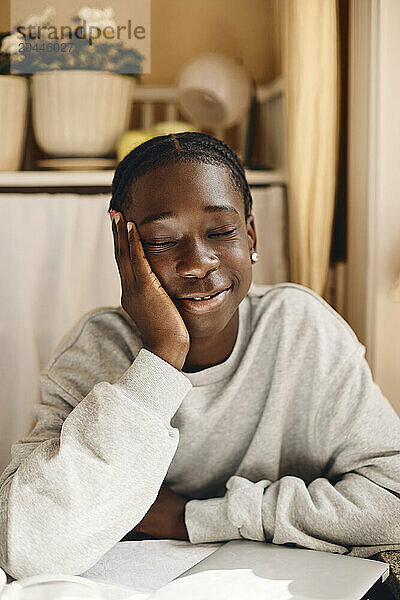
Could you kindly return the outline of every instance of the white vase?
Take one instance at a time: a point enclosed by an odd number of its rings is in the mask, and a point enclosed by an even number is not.
[[[26,78],[20,76],[6,75],[0,75],[0,171],[15,171],[20,169],[23,155],[26,130],[28,93],[28,86]]]
[[[120,137],[129,126],[135,80],[131,77],[113,73],[97,71],[73,70],[69,71],[54,71],[35,73],[32,77],[32,109],[34,133],[39,146],[48,154],[55,156],[90,157],[107,155],[114,152]]]

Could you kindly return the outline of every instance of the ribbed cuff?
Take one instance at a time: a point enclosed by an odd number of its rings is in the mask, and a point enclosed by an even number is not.
[[[261,480],[255,483],[241,476],[231,476],[226,484],[228,501],[227,516],[231,523],[238,527],[240,534],[243,538],[258,541],[265,541],[262,514],[262,507],[265,488],[271,484],[270,480]]]
[[[209,542],[227,541],[241,538],[238,528],[232,525],[227,516],[227,497],[200,500],[195,499],[188,502],[185,507],[185,522],[190,542],[194,544]]]
[[[226,484],[227,491],[224,497],[201,500],[192,500],[187,503],[185,509],[185,522],[190,542],[194,544],[198,543],[224,541],[241,538],[259,541],[269,541],[273,535],[273,526],[275,511],[272,511],[266,520],[268,529],[266,533],[263,521],[263,503],[265,489],[271,485],[270,480],[261,480],[255,483],[239,476],[231,476]]]
[[[184,398],[192,387],[190,380],[173,366],[148,350],[142,348],[132,364],[114,385],[122,390],[125,395],[132,396],[136,403],[140,398],[140,403],[144,410],[155,413],[168,425]]]
[[[275,535],[275,525],[277,506],[281,480],[279,480],[270,484],[268,488],[264,493],[261,513],[262,517],[265,540],[268,542],[272,541]]]

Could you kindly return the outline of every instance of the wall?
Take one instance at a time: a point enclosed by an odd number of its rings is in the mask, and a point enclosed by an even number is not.
[[[202,52],[211,51],[221,52],[242,59],[244,64],[249,67],[258,83],[265,83],[280,73],[280,52],[278,0],[211,0],[168,0],[152,0],[152,74],[143,78],[146,83],[155,82],[168,83],[173,82],[183,64],[192,57]]]
[[[9,0],[2,0],[0,4],[0,32],[7,31],[9,30],[10,24],[10,4]]]
[[[152,64],[151,73],[143,76],[143,83],[173,83],[183,65],[191,58],[200,53],[208,51],[221,52],[240,59],[251,71],[257,83],[265,83],[279,75],[281,69],[279,0],[208,0],[151,0],[151,56]],[[9,0],[2,0],[0,8],[0,31],[9,30]],[[114,3],[103,1],[90,4],[102,7]],[[50,0],[45,5],[52,4]],[[125,18],[119,14],[119,19]]]

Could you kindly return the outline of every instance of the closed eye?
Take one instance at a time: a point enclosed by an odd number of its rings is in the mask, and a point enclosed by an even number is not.
[[[159,247],[167,246],[171,244],[173,244],[176,242],[170,241],[166,242],[161,242],[157,243],[143,242],[144,244],[148,246]]]
[[[167,241],[165,242],[143,242],[146,246],[157,247],[159,248],[164,247],[175,244],[177,242],[173,241]],[[209,234],[209,237],[217,237],[226,236],[236,232],[236,228],[230,230],[222,232],[212,233],[214,234]]]
[[[216,233],[212,234],[210,234],[210,237],[216,237],[228,235],[233,233],[237,230],[235,229],[231,229],[231,230],[223,232]]]

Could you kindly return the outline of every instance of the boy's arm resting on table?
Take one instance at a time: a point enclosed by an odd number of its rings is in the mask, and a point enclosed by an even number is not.
[[[313,456],[307,458],[321,465],[321,476],[307,484],[298,477],[287,475],[274,482],[263,480],[254,483],[243,477],[233,476],[227,481],[225,497],[190,501],[185,506],[185,521],[191,543],[212,542],[243,538],[270,542],[278,544],[292,543],[311,549],[368,557],[382,550],[400,549],[400,419],[372,379],[370,369],[359,349],[322,387],[311,449]]]
[[[172,366],[143,348],[131,365],[113,385],[105,381],[97,383],[75,407],[76,400],[47,374],[41,377],[42,399],[37,411],[38,423],[29,436],[13,445],[11,462],[0,479],[0,563],[2,568],[15,578],[42,573],[58,572],[80,574],[89,568],[142,519],[156,498],[178,445],[179,431],[170,425],[170,420],[191,387],[189,380]]]

